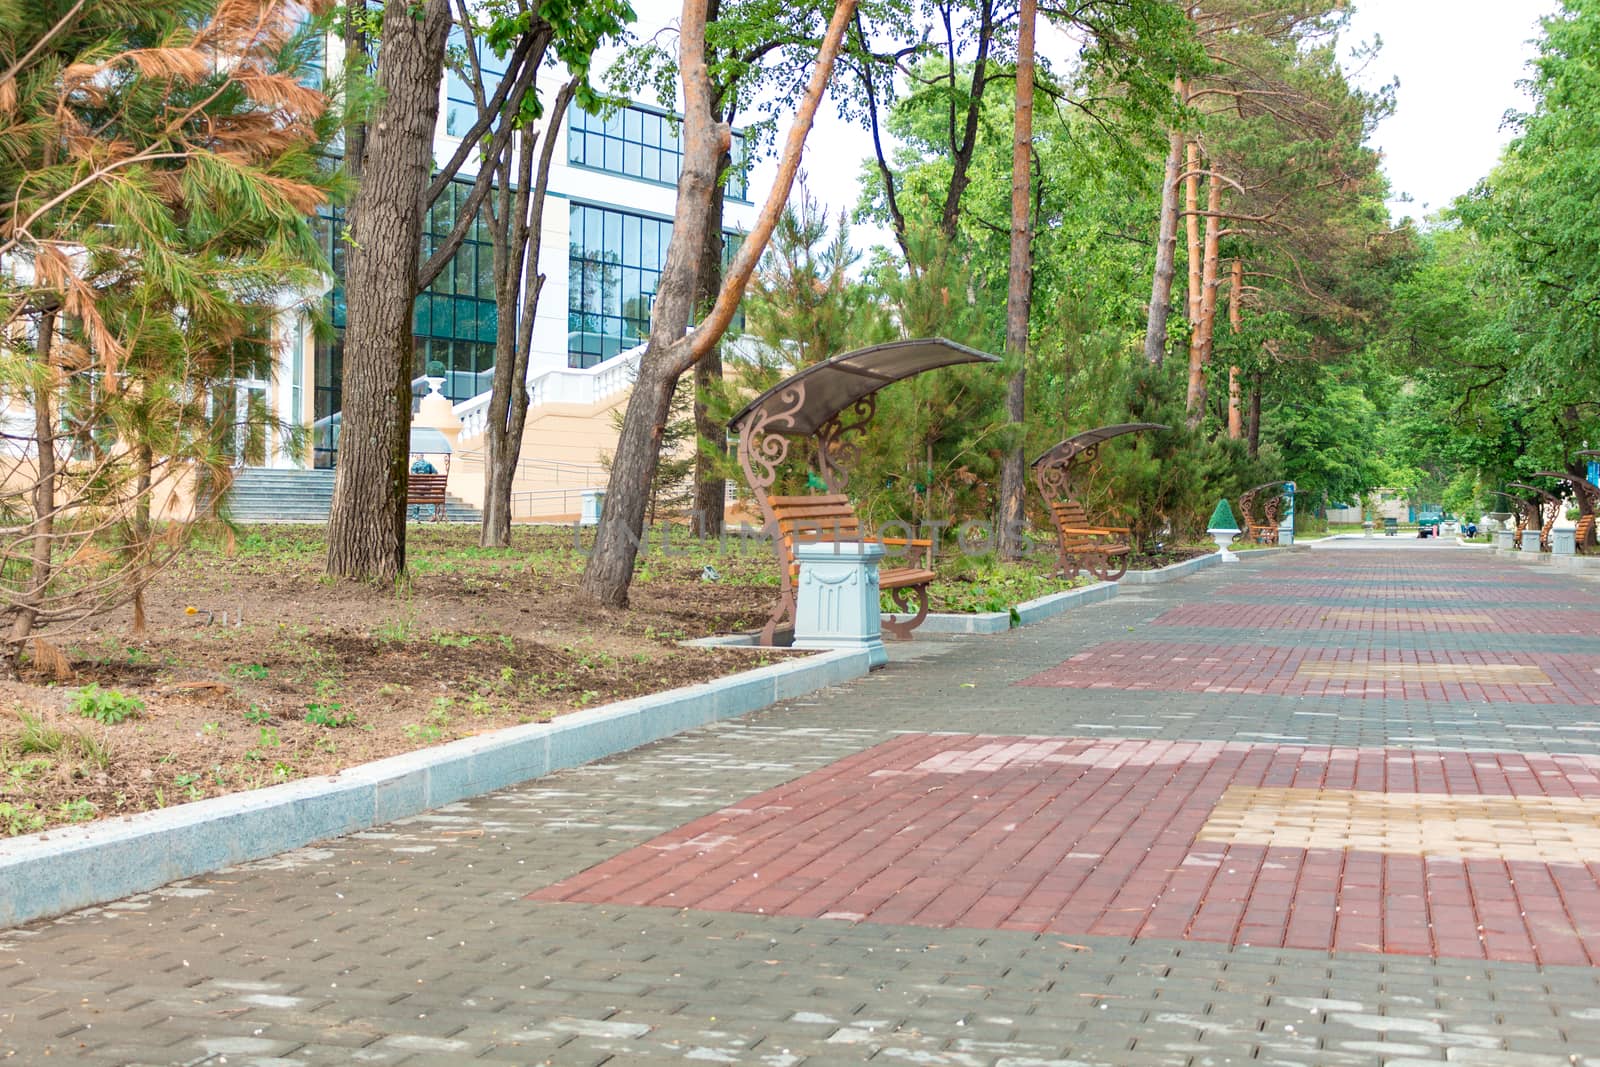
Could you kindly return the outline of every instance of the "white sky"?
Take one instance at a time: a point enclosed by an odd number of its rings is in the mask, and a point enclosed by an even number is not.
[[[1382,151],[1394,194],[1409,194],[1413,203],[1390,203],[1394,217],[1419,217],[1446,207],[1454,197],[1466,192],[1492,168],[1511,134],[1499,127],[1507,109],[1524,110],[1530,101],[1516,83],[1530,74],[1526,64],[1537,54],[1531,42],[1537,37],[1539,19],[1556,11],[1557,0],[1367,0],[1357,5],[1349,33],[1352,42],[1381,37],[1382,49],[1357,81],[1371,87],[1398,75],[1398,109],[1377,131],[1372,143]]]
[[[1555,11],[1559,0],[1357,0],[1355,16],[1340,49],[1358,83],[1372,88],[1398,76],[1398,109],[1377,130],[1372,143],[1381,150],[1396,198],[1390,208],[1396,219],[1409,215],[1419,218],[1445,207],[1491,169],[1511,134],[1500,127],[1506,110],[1526,108],[1529,100],[1516,83],[1526,77],[1540,18]],[[863,128],[840,120],[829,104],[824,104],[807,145],[803,167],[808,189],[834,211],[856,205],[861,162],[872,156],[870,134]],[[679,6],[674,0],[638,0],[639,30],[675,22]],[[1381,37],[1381,52],[1358,72],[1349,56],[1356,43]],[[1040,52],[1066,54],[1071,44],[1062,34],[1041,31]],[[887,232],[857,226],[853,243],[862,248],[890,240]],[[769,185],[774,167],[769,158],[755,169],[751,188],[759,191]]]

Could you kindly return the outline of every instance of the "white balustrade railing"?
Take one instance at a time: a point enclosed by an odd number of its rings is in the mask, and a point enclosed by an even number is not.
[[[557,368],[538,375],[528,382],[530,406],[558,403],[589,405],[600,403],[632,386],[645,345],[640,345],[590,368]],[[463,444],[482,437],[486,431],[491,393],[486,392],[454,406],[453,411],[463,425],[459,440]]]

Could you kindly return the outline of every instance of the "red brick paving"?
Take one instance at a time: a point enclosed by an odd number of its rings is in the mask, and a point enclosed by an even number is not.
[[[1241,629],[1306,629],[1355,632],[1522,633],[1600,635],[1600,611],[1531,608],[1491,608],[1467,606],[1417,606],[1389,605],[1365,607],[1294,604],[1196,604],[1176,606],[1155,619],[1151,625],[1236,628]]]
[[[1361,600],[1402,606],[1417,605],[1433,601],[1432,606],[1444,609],[1462,605],[1500,605],[1506,603],[1547,604],[1567,597],[1563,586],[1531,587],[1523,583],[1511,584],[1486,583],[1470,585],[1446,581],[1423,582],[1377,581],[1360,582],[1344,581],[1279,580],[1275,574],[1270,578],[1250,579],[1221,586],[1212,592],[1213,597],[1260,597],[1342,601]],[[1592,595],[1585,590],[1574,590],[1574,595],[1592,601]]]
[[[1228,786],[1355,790],[1459,796],[1573,797],[1600,801],[1600,761],[1580,756],[1122,740],[906,734],[699,820],[535,893],[532,899],[836,918],[882,923],[1178,939],[1267,946],[1600,966],[1600,864],[1512,861],[1228,844],[1196,838]]]
[[[1125,641],[1099,644],[1019,683],[1024,686],[1084,689],[1141,690],[1432,700],[1450,702],[1584,705],[1594,703],[1600,656],[1500,651],[1320,648]],[[1551,680],[1544,684],[1499,684],[1481,679],[1493,677],[1493,666],[1519,665],[1541,669]],[[1337,666],[1365,673],[1358,679],[1303,677],[1296,674]],[[1385,666],[1403,667],[1413,678],[1384,677]],[[1428,666],[1443,667],[1439,680],[1418,680]],[[1472,667],[1487,668],[1479,680],[1471,680]]]

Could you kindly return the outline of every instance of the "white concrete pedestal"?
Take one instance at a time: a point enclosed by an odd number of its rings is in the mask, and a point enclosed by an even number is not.
[[[603,508],[606,493],[605,489],[588,489],[580,491],[581,503],[581,509],[579,521],[579,526],[595,526],[599,524]]]
[[[800,566],[793,647],[803,649],[867,649],[872,667],[888,662],[887,652],[882,640],[879,583],[879,562],[886,552],[881,544],[854,542],[819,542],[798,544],[795,551]]]
[[[1571,557],[1576,555],[1576,529],[1554,529],[1551,534],[1553,555]]]
[[[1219,548],[1221,562],[1238,562],[1238,557],[1229,547],[1233,539],[1240,531],[1236,529],[1208,529],[1207,533],[1211,536]]]
[[[1536,553],[1540,551],[1540,532],[1537,530],[1524,530],[1521,535],[1520,549],[1525,552],[1532,552]]]
[[[1494,546],[1496,551],[1512,552],[1516,546],[1514,530],[1500,529],[1493,532]]]

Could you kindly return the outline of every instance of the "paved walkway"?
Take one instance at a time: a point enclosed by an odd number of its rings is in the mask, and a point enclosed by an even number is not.
[[[1050,1065],[1055,1064],[1598,1064],[1600,1049],[1600,585],[1464,550],[1402,542],[1359,543],[1246,561],[1131,594],[1007,636],[916,643],[869,679],[421,817],[0,936],[0,1053],[28,1063],[261,1064],[657,1063]]]

